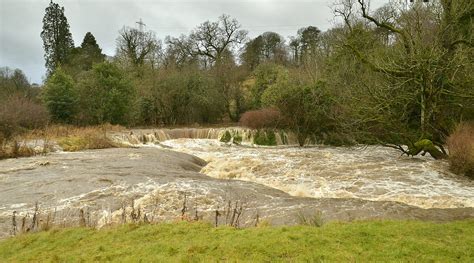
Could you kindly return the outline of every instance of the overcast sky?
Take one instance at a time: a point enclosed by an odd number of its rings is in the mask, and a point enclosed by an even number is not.
[[[249,33],[249,37],[254,37],[266,31],[274,31],[286,37],[296,34],[297,29],[311,25],[316,26],[322,30],[328,29],[333,23],[332,13],[329,7],[334,0],[209,0],[60,0],[54,1],[65,7],[65,14],[68,20],[73,38],[76,46],[80,45],[86,32],[90,31],[96,38],[104,53],[112,57],[115,52],[115,41],[119,31],[124,25],[135,26],[140,17],[146,25],[146,29],[155,31],[159,39],[164,39],[166,35],[177,36],[187,33],[201,23],[207,20],[216,20],[218,16],[224,13],[236,18]],[[45,72],[42,41],[40,35],[45,8],[49,5],[50,0],[0,0],[0,66],[8,66],[12,68],[19,68],[24,71],[31,82],[41,83]],[[390,0],[372,0],[372,9],[378,6]]]

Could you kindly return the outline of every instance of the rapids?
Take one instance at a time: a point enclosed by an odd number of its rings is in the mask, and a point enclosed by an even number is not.
[[[302,148],[297,146],[296,136],[290,133],[275,133],[278,146],[266,147],[253,145],[252,141],[255,131],[247,129],[233,127],[217,129],[212,128],[141,130],[135,130],[128,133],[122,133],[113,137],[118,141],[126,144],[168,148],[200,157],[209,163],[200,172],[209,176],[222,179],[235,179],[253,182],[281,190],[293,196],[320,198],[354,198],[375,201],[393,201],[424,208],[447,208],[474,207],[474,181],[466,177],[456,175],[449,172],[447,162],[433,159],[428,156],[418,156],[414,157],[400,156],[400,152],[392,148],[375,146],[343,147],[311,146]],[[218,142],[226,131],[240,135],[243,139],[242,145]]]
[[[278,146],[266,147],[251,145],[254,131],[237,128],[216,129],[178,129],[134,130],[108,135],[114,140],[134,147],[85,151],[72,153],[59,151],[46,155],[0,161],[0,238],[12,234],[12,216],[15,211],[17,227],[31,227],[34,207],[37,201],[39,206],[37,225],[46,224],[66,226],[82,224],[87,220],[87,225],[98,227],[132,220],[135,212],[139,211],[140,220],[157,222],[197,217],[215,223],[215,215],[218,210],[218,224],[228,224],[230,207],[240,203],[243,211],[238,226],[253,226],[261,219],[273,224],[298,224],[302,215],[311,217],[320,212],[324,220],[407,219],[447,221],[474,217],[474,182],[467,178],[449,173],[446,162],[433,160],[428,157],[401,157],[398,151],[388,148],[370,146],[353,148],[313,146],[303,148],[295,146],[296,140],[291,134],[277,133]],[[244,143],[237,145],[218,141],[226,131],[242,137]],[[183,203],[187,204],[183,216]]]
[[[209,162],[200,172],[213,177],[224,179],[236,179],[254,182],[281,190],[291,195],[296,196],[319,198],[352,198],[376,201],[394,201],[424,208],[445,208],[474,207],[474,182],[466,177],[454,175],[448,171],[447,163],[443,161],[436,161],[429,157],[402,157],[399,152],[390,148],[373,146],[346,148],[348,147],[336,147],[314,146],[301,148],[288,146],[264,147],[241,146],[224,144],[215,140],[191,139],[177,139],[163,142],[162,144],[174,150],[197,156]]]

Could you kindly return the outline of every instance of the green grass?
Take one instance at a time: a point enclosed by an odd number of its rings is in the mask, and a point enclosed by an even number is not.
[[[474,262],[474,220],[441,224],[424,222],[378,221],[347,223],[331,223],[321,227],[300,226],[284,227],[258,227],[239,230],[227,227],[215,228],[205,223],[183,223],[148,225],[128,225],[102,230],[79,228],[66,229],[19,236],[0,242],[0,262],[33,262],[56,261],[67,262],[90,261],[106,261],[187,262],[309,262]]]

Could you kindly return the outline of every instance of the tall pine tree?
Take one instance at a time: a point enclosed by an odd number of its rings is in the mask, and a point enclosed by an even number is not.
[[[83,70],[89,70],[91,69],[93,64],[99,63],[104,61],[105,60],[105,56],[106,55],[102,54],[102,50],[97,43],[95,38],[92,33],[88,32],[87,32],[84,38],[80,48],[79,53],[81,53],[81,58],[82,56],[81,62]]]
[[[67,62],[62,64],[61,67],[64,71],[76,80],[78,80],[77,77],[82,73],[80,72],[91,70],[94,64],[100,63],[105,60],[105,56],[96,41],[95,37],[89,32],[87,32],[81,45],[81,46],[72,49],[68,56]]]
[[[64,14],[64,7],[60,7],[58,4],[51,1],[49,6],[45,9],[46,13],[43,19],[43,30],[41,33],[41,37],[43,40],[44,45],[46,65],[48,76],[52,74],[59,65],[66,62],[69,53],[74,46],[72,36],[69,30],[69,25]]]

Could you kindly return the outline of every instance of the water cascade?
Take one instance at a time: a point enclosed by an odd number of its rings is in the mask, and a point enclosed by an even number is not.
[[[117,142],[131,145],[146,144],[158,144],[165,141],[179,139],[206,139],[219,140],[225,142],[232,142],[236,144],[243,144],[250,145],[254,144],[271,145],[297,145],[298,143],[296,136],[292,132],[288,132],[280,130],[276,131],[271,130],[261,131],[238,127],[231,127],[227,128],[188,128],[166,129],[138,129],[123,133],[113,133],[108,135]],[[262,141],[265,143],[258,143]]]

